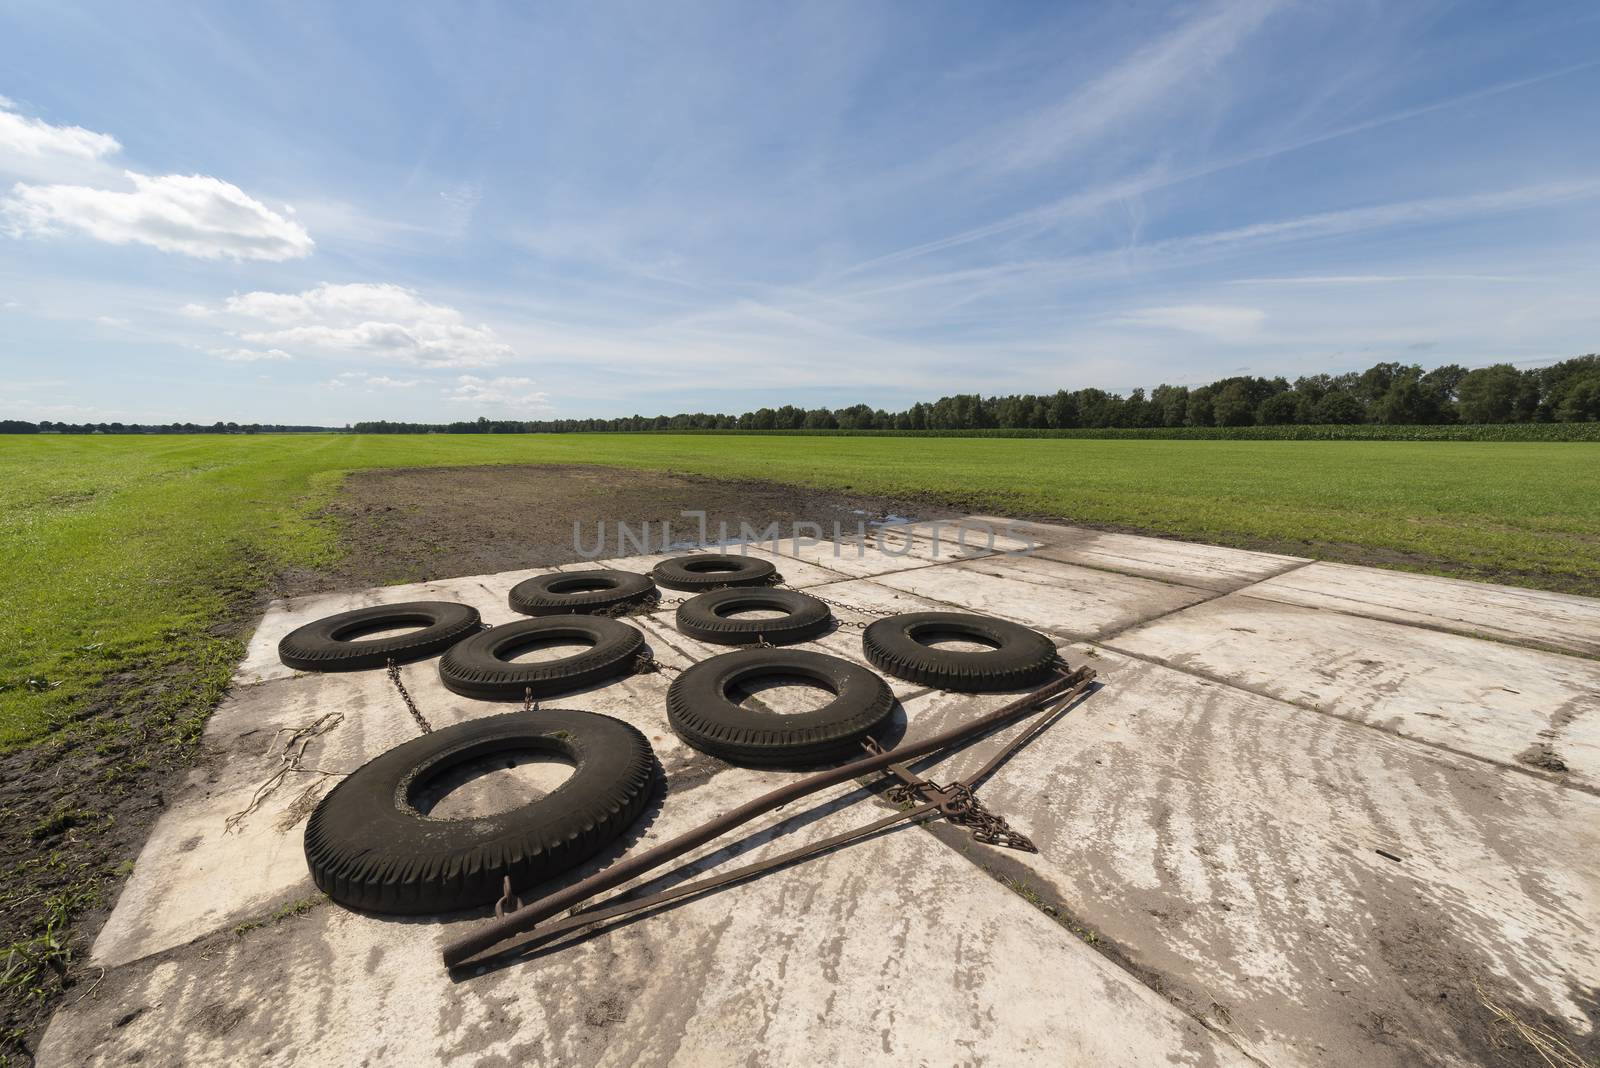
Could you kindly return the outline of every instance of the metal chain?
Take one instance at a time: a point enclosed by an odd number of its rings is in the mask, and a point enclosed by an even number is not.
[[[968,827],[974,839],[983,843],[1016,849],[1024,852],[1037,853],[1038,849],[1030,839],[1011,828],[1006,819],[988,809],[968,785],[958,782],[942,786],[929,779],[916,784],[899,784],[886,791],[886,800],[898,806],[910,806],[922,803],[925,795],[936,803],[940,811],[952,823]]]
[[[410,713],[423,733],[427,734],[432,732],[433,728],[418,707],[404,685],[400,673],[398,665],[394,659],[390,658],[387,663],[387,672],[390,679]]]
[[[634,669],[636,673],[643,673],[664,672],[679,673],[682,669],[662,662],[651,655],[641,653],[635,658]]]
[[[792,590],[816,599],[832,608],[847,611],[853,614],[875,615],[885,617],[901,614],[899,609],[870,605],[855,605],[831,599],[820,595],[812,589],[800,589],[783,580],[772,583],[776,587]],[[846,627],[863,630],[870,625],[870,621],[852,620],[847,621],[835,617],[835,622],[842,628]]]

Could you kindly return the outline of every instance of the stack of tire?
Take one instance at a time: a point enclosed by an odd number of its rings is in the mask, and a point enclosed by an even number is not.
[[[773,588],[780,579],[771,563],[743,556],[700,554],[662,561],[648,575],[612,570],[564,572],[533,577],[512,587],[507,603],[527,619],[488,628],[469,605],[421,602],[369,607],[316,620],[283,637],[278,650],[283,663],[306,672],[387,669],[437,655],[441,682],[453,692],[485,701],[524,701],[526,710],[473,719],[424,734],[380,755],[341,781],[321,800],[306,826],[305,851],[314,880],[331,898],[353,908],[393,914],[437,913],[489,905],[509,886],[518,889],[569,871],[622,837],[647,808],[659,782],[659,766],[643,733],[621,720],[587,711],[531,707],[536,699],[602,684],[637,671],[648,657],[644,636],[614,615],[655,605],[659,587],[695,593],[676,610],[676,627],[689,639],[741,648],[694,663],[673,679],[666,696],[668,723],[688,745],[732,763],[760,766],[808,766],[858,755],[862,741],[888,721],[897,703],[884,677],[865,666],[822,652],[784,647],[822,637],[837,626],[826,603],[800,591]],[[1014,690],[1040,683],[1055,670],[1056,650],[1046,637],[1013,623],[957,613],[922,612],[876,620],[863,633],[864,656],[877,670],[920,685],[963,692]],[[547,754],[573,766],[572,775],[554,791],[510,811],[460,821],[433,817],[424,799],[429,783],[493,754],[513,751]],[[834,695],[824,706],[795,715],[745,706],[740,698],[762,680],[817,684]],[[558,641],[583,643],[580,653],[539,663],[512,659],[532,646]],[[982,651],[954,653],[929,644],[952,638],[980,643]],[[417,628],[401,634],[377,634],[403,626]]]

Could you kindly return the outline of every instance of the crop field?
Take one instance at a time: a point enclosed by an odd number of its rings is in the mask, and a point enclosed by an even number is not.
[[[725,478],[757,479],[924,499],[974,511],[1053,517],[1239,546],[1393,566],[1587,594],[1600,594],[1600,443],[1219,441],[569,434],[565,435],[14,437],[0,440],[0,702],[0,746],[17,746],[71,723],[106,678],[166,670],[163,695],[178,730],[195,729],[240,654],[223,616],[283,567],[327,562],[338,550],[338,532],[318,513],[346,472],[375,468],[522,463],[589,463]]]

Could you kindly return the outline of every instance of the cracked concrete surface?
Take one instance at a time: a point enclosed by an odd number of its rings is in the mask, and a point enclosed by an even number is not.
[[[361,604],[428,598],[465,600],[492,623],[511,620],[504,593],[531,570],[273,604],[206,734],[206,756],[155,828],[92,955],[105,974],[90,994],[58,1011],[40,1050],[40,1064],[817,1064],[879,1059],[925,1064],[1472,1064],[1527,1056],[1492,1031],[1477,991],[1592,1049],[1600,984],[1600,661],[1600,602],[1059,526],[1019,523],[1016,536],[956,544],[922,524],[861,552],[809,545],[777,559],[788,583],[832,600],[843,626],[808,646],[861,661],[858,625],[882,612],[954,607],[1012,618],[1051,633],[1071,662],[1096,666],[1103,688],[1021,750],[981,792],[1042,848],[1035,856],[981,846],[955,826],[907,827],[458,983],[446,976],[437,953],[479,916],[396,921],[317,902],[300,848],[306,814],[337,777],[417,732],[380,672],[303,676],[276,663],[276,639],[298,623]],[[792,776],[732,767],[682,745],[664,721],[665,674],[655,672],[545,703],[617,715],[645,731],[666,772],[667,792],[624,841],[578,874],[673,835]],[[874,795],[852,784],[794,805],[736,840],[691,854],[700,867],[829,835],[885,811]],[[885,740],[930,733],[1004,702],[896,684],[900,707]],[[430,660],[403,668],[407,686],[436,725],[507,709],[449,694]],[[720,651],[676,634],[670,605],[632,620],[669,670]],[[991,737],[928,771],[942,781],[971,770],[1002,742]],[[643,572],[660,556],[606,562]]]

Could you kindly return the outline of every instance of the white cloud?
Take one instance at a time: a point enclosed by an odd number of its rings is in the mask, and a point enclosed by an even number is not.
[[[314,244],[305,228],[266,207],[232,184],[204,175],[147,176],[130,171],[124,173],[134,188],[128,192],[73,185],[34,186],[18,182],[10,197],[0,202],[0,218],[13,236],[44,236],[70,228],[111,244],[139,243],[200,258],[279,261],[309,256]]]
[[[457,309],[424,301],[416,292],[398,285],[357,283],[340,285],[325,284],[297,294],[259,291],[230,297],[223,308],[231,315],[270,323],[275,329],[243,329],[236,335],[249,343],[340,354],[373,355],[425,366],[446,367],[484,366],[513,357],[513,351],[489,326],[467,324]]]
[[[1177,330],[1201,335],[1224,341],[1236,342],[1247,340],[1256,334],[1266,315],[1261,309],[1222,305],[1191,305],[1153,307],[1139,310],[1119,318],[1117,322]]]
[[[59,126],[17,113],[17,105],[7,98],[0,97],[0,173],[37,181],[61,181],[82,179],[98,173],[105,173],[104,158],[119,151],[121,147],[115,137],[76,126]]]
[[[208,350],[210,354],[224,360],[232,362],[251,362],[285,360],[293,359],[291,354],[278,349],[262,350],[256,350],[243,348],[219,348]]]
[[[394,284],[372,283],[324,284],[300,293],[280,293],[257,291],[231,297],[224,303],[228,312],[283,324],[291,324],[311,319],[385,319],[399,321],[445,317],[459,318],[459,314],[448,307],[426,303],[414,290]]]
[[[178,309],[180,314],[191,318],[203,318],[208,317],[214,314],[214,310],[197,303],[188,303]]]
[[[457,377],[457,384],[445,392],[446,399],[454,403],[469,404],[479,408],[528,414],[549,410],[548,394],[534,389],[535,381],[525,377],[499,377],[487,379],[471,375],[462,375]]]
[[[293,210],[275,211],[230,183],[208,175],[150,175],[130,170],[115,171],[107,161],[123,147],[110,135],[75,126],[59,126],[17,113],[13,102],[0,98],[0,173],[20,179],[0,201],[0,230],[14,237],[43,237],[73,230],[114,245],[136,243],[200,258],[279,261],[309,256],[314,244],[305,227],[289,218]]]

